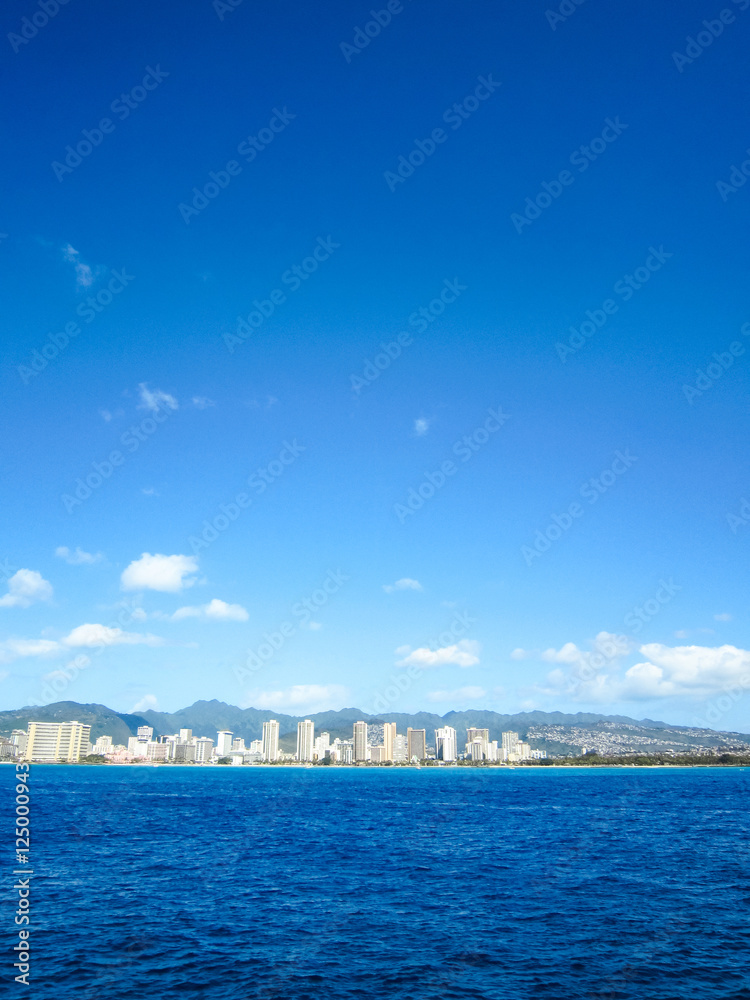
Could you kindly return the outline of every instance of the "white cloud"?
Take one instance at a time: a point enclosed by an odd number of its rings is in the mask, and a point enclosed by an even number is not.
[[[732,620],[732,615],[728,613],[720,613],[714,615],[714,620],[722,622],[727,622]]]
[[[192,404],[197,408],[202,410],[216,405],[215,402],[207,397],[197,396],[192,397]]]
[[[685,646],[673,647],[653,643],[641,646],[638,651],[645,659],[621,672],[618,662],[611,660],[606,671],[598,670],[595,661],[590,663],[593,669],[586,673],[580,672],[577,685],[572,675],[561,669],[553,671],[547,676],[547,694],[567,694],[582,702],[611,703],[625,701],[635,702],[667,698],[705,698],[721,692],[731,685],[738,685],[750,689],[750,652],[728,645],[717,647]]]
[[[318,622],[314,621],[309,621],[307,624],[307,628],[311,630],[316,631],[322,629],[322,624]]]
[[[76,283],[79,288],[86,288],[91,286],[94,280],[94,275],[91,267],[81,260],[79,251],[75,250],[69,243],[62,248],[63,259],[68,262],[74,265],[76,276]]]
[[[383,590],[388,593],[401,590],[409,590],[422,591],[423,588],[420,582],[414,579],[408,578],[402,578],[391,584],[383,585]]]
[[[436,702],[456,704],[479,699],[485,697],[487,693],[485,689],[475,686],[466,686],[453,690],[442,690],[430,692],[427,696],[427,700],[431,702]]]
[[[153,635],[127,632],[119,628],[87,623],[74,628],[61,642],[68,647],[89,647],[119,645],[127,644],[131,645],[140,644],[152,646],[164,645],[164,639]]]
[[[142,712],[148,710],[159,711],[158,701],[155,695],[151,694],[147,694],[138,701],[135,704],[130,710],[130,714]]]
[[[435,650],[424,647],[410,651],[410,647],[399,647],[396,651],[397,655],[404,655],[403,659],[396,663],[400,666],[406,666],[415,665],[423,668],[453,664],[466,668],[478,664],[480,645],[476,640],[460,640],[458,643]]]
[[[103,554],[99,552],[93,554],[86,552],[78,547],[76,547],[75,551],[71,551],[67,546],[58,546],[55,551],[56,556],[63,559],[71,565],[95,564],[103,559]]]
[[[424,436],[428,432],[430,424],[430,420],[423,418],[419,418],[415,420],[414,427],[414,433],[418,436]]]
[[[178,402],[175,397],[158,389],[154,390],[150,390],[146,383],[139,383],[140,397],[140,402],[138,408],[155,412],[162,408],[166,408],[172,410],[177,410],[179,406]]]
[[[247,621],[249,617],[247,610],[238,604],[230,604],[218,599],[213,599],[208,604],[200,606],[188,606],[177,609],[172,616],[173,621],[190,617],[205,618],[212,620],[239,621]]]
[[[153,487],[145,487],[141,489],[141,493],[147,496],[160,496],[157,490]]]
[[[178,555],[170,555],[143,553],[140,558],[131,562],[121,575],[121,585],[124,590],[150,589],[163,592],[178,592],[193,585],[196,581],[192,575],[198,572],[197,560],[194,556]]]
[[[0,607],[26,607],[38,601],[49,600],[53,594],[53,589],[51,584],[41,576],[39,572],[27,569],[19,569],[8,581],[8,593],[0,598]]]
[[[284,690],[268,691],[249,691],[245,699],[245,707],[288,712],[292,714],[308,714],[320,711],[337,710],[346,707],[346,703],[349,698],[348,688],[336,684],[326,685],[310,685],[296,685]]]
[[[0,642],[0,662],[8,662],[20,658],[39,656],[48,656],[57,654],[61,648],[58,641],[42,639],[26,639],[12,638]]]

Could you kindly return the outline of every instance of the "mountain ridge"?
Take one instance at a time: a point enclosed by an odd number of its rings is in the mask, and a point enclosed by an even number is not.
[[[627,716],[585,712],[572,713],[535,711],[509,714],[503,714],[488,710],[462,711],[451,710],[443,715],[426,711],[413,713],[391,712],[373,715],[354,708],[325,711],[299,716],[248,707],[244,709],[213,699],[198,701],[173,713],[148,710],[137,713],[120,712],[98,703],[57,702],[41,707],[27,706],[16,710],[0,711],[0,735],[8,736],[13,728],[27,728],[29,721],[68,721],[74,719],[92,726],[91,741],[104,734],[110,735],[116,744],[124,744],[143,725],[152,726],[156,736],[171,734],[182,728],[192,729],[194,736],[207,736],[214,739],[217,730],[226,729],[248,742],[261,736],[263,722],[273,718],[280,722],[280,734],[286,748],[295,740],[297,722],[309,717],[315,724],[316,731],[329,731],[332,737],[351,738],[352,723],[361,719],[369,723],[396,722],[399,732],[405,733],[408,726],[427,729],[429,743],[432,738],[431,730],[449,724],[457,730],[459,745],[465,740],[467,727],[489,728],[491,739],[500,739],[500,732],[507,730],[518,731],[522,737],[531,729],[562,727],[570,732],[584,730],[599,731],[603,728],[634,727],[657,738],[658,733],[708,734],[718,745],[724,742],[719,737],[737,737],[746,735],[672,724],[650,719],[637,720]],[[541,746],[553,737],[538,733],[535,742]],[[569,745],[564,739],[559,745]]]

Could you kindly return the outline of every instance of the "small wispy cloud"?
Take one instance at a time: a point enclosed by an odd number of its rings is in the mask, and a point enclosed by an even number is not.
[[[160,495],[157,490],[153,487],[144,487],[140,490],[142,494],[148,496],[158,496]]]
[[[159,711],[158,701],[155,695],[151,694],[147,694],[137,701],[130,710],[130,714],[137,713],[149,710]]]
[[[191,402],[197,408],[203,410],[216,405],[215,402],[207,397],[199,396],[193,396]]]
[[[428,432],[430,424],[430,420],[423,418],[417,418],[414,423],[414,432],[416,436],[424,436]]]
[[[732,615],[728,613],[720,613],[714,615],[714,620],[722,622],[727,622],[732,620]]]
[[[383,585],[383,590],[387,593],[391,593],[395,591],[409,590],[420,591],[424,590],[421,584],[418,580],[410,578],[401,578],[394,583]]]
[[[55,551],[56,556],[63,559],[70,565],[89,565],[99,562],[104,558],[103,553],[99,552],[95,553],[89,553],[76,546],[74,552],[66,546],[58,546]]]
[[[179,406],[178,402],[174,396],[159,389],[152,390],[148,388],[147,383],[140,383],[139,387],[140,401],[137,408],[155,412],[162,408],[166,408],[172,410],[177,410]]]
[[[80,253],[71,244],[67,244],[62,248],[63,260],[74,265],[76,277],[76,283],[79,288],[88,288],[93,284],[94,278],[94,274],[91,266],[81,260]]]
[[[208,604],[199,606],[187,606],[177,609],[172,616],[172,620],[180,620],[186,618],[202,618],[210,620],[235,621],[246,621],[250,618],[247,610],[239,604],[230,604],[218,599],[213,599]]]

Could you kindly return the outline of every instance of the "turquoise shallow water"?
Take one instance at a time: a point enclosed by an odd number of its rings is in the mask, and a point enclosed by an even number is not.
[[[612,769],[483,771],[470,769],[149,768],[36,766],[32,767],[33,881],[33,987],[10,985],[12,995],[59,1000],[125,1000],[130,997],[191,1000],[402,998],[406,1000],[570,1000],[576,998],[667,1000],[750,999],[748,904],[750,900],[749,769]],[[6,817],[11,814],[13,767],[2,767],[0,779]],[[5,871],[13,870],[9,821]],[[10,877],[4,880],[3,897],[10,898]],[[14,933],[10,916],[2,929]]]

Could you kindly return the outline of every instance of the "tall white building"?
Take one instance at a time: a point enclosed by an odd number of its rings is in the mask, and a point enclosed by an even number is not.
[[[192,729],[179,729],[179,738],[181,742],[190,742],[193,737]]]
[[[405,763],[407,760],[407,736],[397,734],[393,741],[393,756],[392,758],[395,763]]]
[[[384,723],[384,736],[383,740],[384,754],[383,759],[386,761],[394,761],[394,741],[397,735],[396,728],[396,723]]]
[[[153,739],[153,735],[154,731],[152,727],[146,726],[142,726],[137,728],[137,737],[144,740],[149,741]]]
[[[314,741],[314,753],[318,760],[323,760],[330,748],[330,734],[327,732],[322,732]]]
[[[368,758],[368,725],[363,721],[356,721],[353,726],[354,761],[366,761]]]
[[[310,720],[306,720],[298,722],[297,733],[297,752],[296,756],[298,761],[312,761],[315,749],[314,730],[314,723]]]
[[[471,727],[467,729],[467,746],[477,739],[481,740],[481,746],[483,755],[482,759],[489,759],[489,729],[484,729]]]
[[[279,759],[279,724],[277,720],[269,720],[263,724],[262,743],[262,759],[268,762],[272,762]]]
[[[217,736],[216,751],[219,756],[225,756],[232,750],[233,732],[229,731],[218,731]]]
[[[502,748],[508,755],[517,753],[517,745],[519,741],[517,732],[509,732],[502,732]]]
[[[76,762],[88,751],[91,726],[74,721],[64,723],[29,722],[27,745],[23,756],[26,761],[57,761]]]
[[[456,730],[452,727],[446,726],[435,731],[436,741],[436,755],[438,760],[449,761],[455,761],[457,758],[457,741]]]
[[[107,735],[103,735],[98,737],[92,750],[93,754],[104,756],[112,752],[113,746],[111,737]]]

